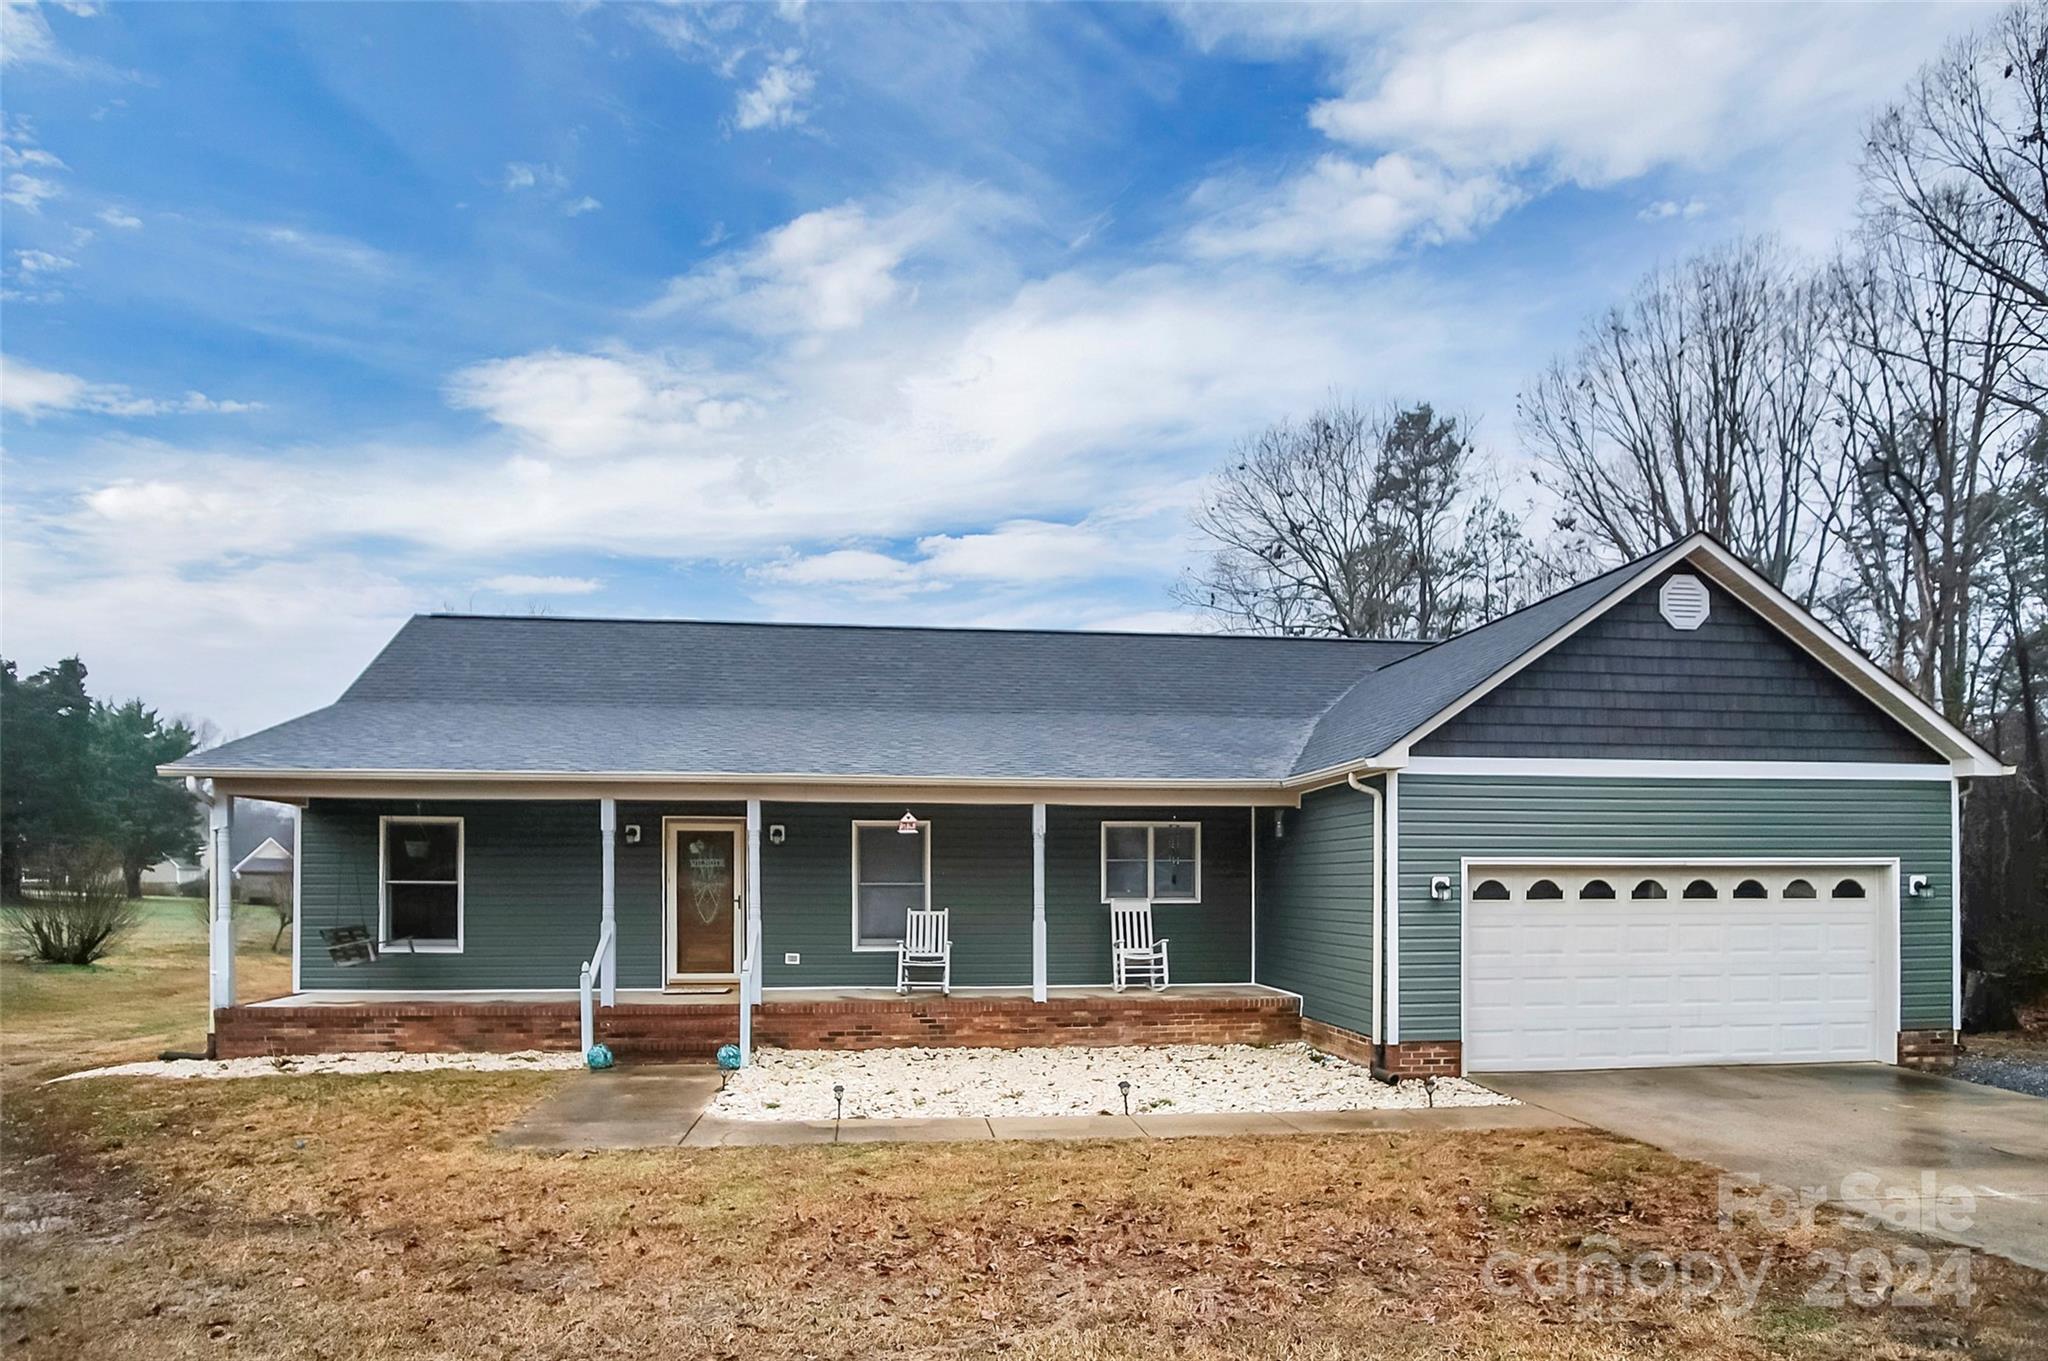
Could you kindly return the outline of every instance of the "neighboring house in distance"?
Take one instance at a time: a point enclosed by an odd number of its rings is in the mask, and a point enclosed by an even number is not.
[[[279,904],[290,901],[293,876],[293,854],[273,836],[266,836],[263,841],[235,864],[232,869],[238,896],[246,901]]]
[[[355,1047],[574,1044],[580,964],[610,965],[597,1030],[621,1052],[700,1056],[741,1035],[784,1046],[1306,1039],[1405,1072],[1875,1059],[1935,1063],[1953,1054],[1959,1000],[1957,812],[1961,784],[2007,768],[1719,545],[1696,535],[1450,640],[1415,642],[431,615],[412,619],[334,705],[165,768],[210,779],[215,797],[286,800],[301,810],[293,997],[232,1007],[231,958],[215,957],[216,1041],[224,1054]],[[1143,898],[1171,951],[1171,989],[1111,994],[1110,899]],[[954,996],[904,1000],[890,990],[906,909],[950,908]],[[364,963],[324,932],[380,943]]]
[[[260,896],[289,891],[291,874],[290,849],[296,838],[296,810],[288,805],[251,800],[240,802],[233,828],[230,848],[238,898],[252,891]],[[202,837],[198,854],[193,857],[169,857],[145,869],[142,878],[144,894],[172,894],[208,879],[212,860],[211,839]],[[253,870],[257,878],[246,881],[244,865],[266,842],[284,853],[283,863],[275,863],[275,851],[269,853],[271,862]],[[271,876],[283,876],[282,886]]]
[[[144,869],[141,878],[143,893],[150,896],[176,894],[178,890],[186,885],[203,881],[207,873],[203,856],[186,859],[168,857]]]

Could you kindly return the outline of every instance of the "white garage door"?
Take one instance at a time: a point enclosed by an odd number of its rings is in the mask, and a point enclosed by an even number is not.
[[[1788,1063],[1886,1059],[1892,1047],[1890,869],[1878,867],[1641,865],[1469,866],[1465,885],[1464,1066],[1471,1072],[1731,1063]]]

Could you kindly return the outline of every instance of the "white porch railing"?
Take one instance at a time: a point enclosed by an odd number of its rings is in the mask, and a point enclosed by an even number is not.
[[[582,1051],[586,1056],[595,1043],[594,1010],[594,992],[612,980],[610,976],[615,967],[611,950],[614,925],[608,921],[602,928],[594,953],[595,964],[589,959],[582,963],[579,975],[579,991]]]

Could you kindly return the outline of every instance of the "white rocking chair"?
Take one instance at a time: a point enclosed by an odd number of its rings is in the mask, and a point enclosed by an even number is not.
[[[1140,899],[1112,899],[1111,905],[1113,981],[1115,991],[1121,992],[1134,983],[1141,983],[1153,990],[1161,990],[1169,985],[1168,939],[1154,939],[1151,902]]]
[[[936,987],[943,993],[950,994],[950,939],[947,909],[926,910],[915,909],[908,911],[904,937],[899,946],[897,992],[905,995],[914,987]],[[911,973],[913,969],[938,970],[939,978],[913,981]]]

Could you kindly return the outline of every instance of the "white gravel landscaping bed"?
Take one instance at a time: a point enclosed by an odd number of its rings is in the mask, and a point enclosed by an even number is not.
[[[730,1120],[829,1120],[835,1116],[833,1085],[843,1084],[847,1118],[1035,1117],[1120,1114],[1124,1108],[1118,1080],[1129,1081],[1131,1114],[1193,1114],[1422,1108],[1432,1100],[1420,1081],[1404,1081],[1394,1088],[1373,1080],[1365,1067],[1322,1054],[1303,1043],[1276,1046],[1206,1045],[1087,1047],[892,1049],[854,1052],[762,1049],[750,1065],[731,1074],[707,1113]],[[1515,1104],[1511,1099],[1460,1078],[1441,1078],[1432,1094],[1437,1107]]]
[[[459,1071],[563,1071],[584,1068],[584,1059],[577,1053],[530,1051],[503,1053],[418,1053],[354,1052],[213,1060],[163,1060],[136,1062],[81,1071],[52,1080],[67,1081],[99,1077],[142,1077],[172,1079],[224,1079],[287,1076],[338,1075]]]

